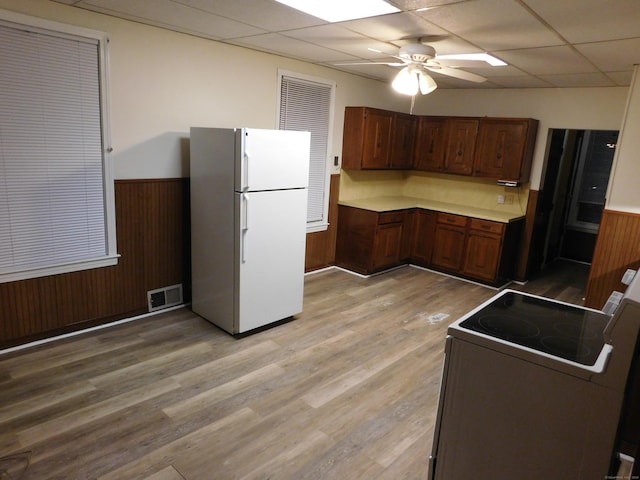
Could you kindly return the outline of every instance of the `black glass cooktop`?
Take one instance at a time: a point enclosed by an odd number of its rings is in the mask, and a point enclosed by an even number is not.
[[[520,294],[516,292],[508,291],[461,322],[460,327],[494,337],[584,365],[594,365],[604,345],[603,332],[609,317],[604,314],[583,309],[579,307],[554,302],[543,298]]]

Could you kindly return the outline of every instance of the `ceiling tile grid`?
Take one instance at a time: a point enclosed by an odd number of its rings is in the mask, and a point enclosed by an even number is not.
[[[629,85],[634,64],[640,63],[640,0],[387,0],[402,11],[397,13],[336,23],[332,24],[271,0],[66,0],[51,1],[205,38],[326,66],[365,77],[387,82],[400,70],[398,66],[360,64],[364,62],[402,63],[396,58],[399,48],[412,42],[426,43],[434,47],[437,55],[487,52],[508,63],[507,67],[491,67],[479,61],[477,67],[457,67],[487,78],[485,83],[477,83],[433,73],[440,88],[546,88],[621,86]]]

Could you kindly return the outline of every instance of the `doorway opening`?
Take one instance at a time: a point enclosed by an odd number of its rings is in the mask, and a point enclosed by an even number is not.
[[[592,260],[603,209],[619,131],[611,130],[587,130],[549,129],[551,138],[547,161],[547,168],[540,197],[536,223],[544,230],[538,234],[545,240],[538,262],[538,270],[558,259],[563,259],[590,264]]]

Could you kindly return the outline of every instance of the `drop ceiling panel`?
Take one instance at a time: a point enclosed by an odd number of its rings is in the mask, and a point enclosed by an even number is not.
[[[507,76],[508,77],[524,76],[527,75],[526,73],[521,71],[517,68],[509,65],[507,66],[493,67],[489,66],[484,62],[473,62],[480,66],[464,68],[463,70],[483,76],[488,78],[503,77]]]
[[[347,21],[340,24],[344,27],[359,33],[384,41],[393,42],[399,45],[398,40],[409,39],[414,39],[427,36],[441,36],[449,34],[446,31],[430,23],[421,17],[412,13],[406,12],[391,14],[371,18]]]
[[[337,70],[348,72],[368,78],[374,79],[386,82],[392,81],[398,73],[399,69],[383,65],[350,65],[348,66],[332,66]]]
[[[626,86],[630,85],[632,79],[633,73],[632,71],[627,71],[623,72],[608,72],[607,75],[610,78],[619,86]]]
[[[344,53],[319,46],[280,34],[273,33],[271,34],[260,35],[229,40],[228,43],[293,58],[304,59],[313,62],[326,62],[356,60],[358,58]]]
[[[558,47],[549,47],[498,52],[498,56],[508,63],[530,74],[537,75],[542,75],[582,73],[588,73],[597,72],[596,68],[592,65],[578,53],[568,46],[560,46]]]
[[[470,1],[468,0],[387,0],[387,2],[394,5],[402,10],[415,10],[423,8],[428,8],[447,4],[452,3],[459,3],[462,1]]]
[[[525,0],[526,4],[542,17],[567,40],[572,43],[582,43],[625,38],[640,37],[640,0],[554,0]]]
[[[483,49],[489,51],[558,45],[563,42],[559,37],[516,1],[510,0],[475,0],[468,2],[444,6],[416,13],[425,19],[446,30],[452,32]]]
[[[263,33],[266,31],[261,29],[179,4],[169,0],[88,0],[79,2],[78,6],[88,8],[95,11],[136,21],[166,28],[170,28],[183,32],[196,34],[214,39],[221,39],[231,36],[243,36]]]
[[[603,87],[616,86],[615,82],[602,73],[597,72],[595,73],[585,73],[565,75],[540,75],[540,78],[548,82],[556,87],[565,87],[569,86],[578,87]]]
[[[606,72],[623,71],[628,71],[632,70],[634,64],[640,64],[640,38],[579,45],[575,47],[579,51],[597,66],[601,70]]]
[[[397,54],[398,48],[388,43],[378,41],[351,31],[339,25],[333,25],[329,24],[320,26],[287,31],[284,35],[335,50],[363,59],[372,59],[389,58],[389,56]],[[369,49],[373,49],[383,53],[375,52]]]
[[[486,68],[482,65],[462,69],[485,76],[490,80],[482,85],[442,76],[438,77],[439,88],[518,88],[614,84],[625,86],[630,84],[632,64],[640,63],[640,0],[388,0],[403,11],[397,13],[333,24],[270,0],[50,0],[55,2],[130,20],[313,63],[318,63],[366,77],[389,81],[399,69],[376,65],[334,66],[334,62],[354,60],[392,61],[397,48],[422,37],[442,55],[488,51],[508,63],[509,67]]]
[[[512,77],[499,77],[491,79],[491,82],[504,88],[548,88],[553,86],[553,85],[539,78],[532,76],[516,76]]]

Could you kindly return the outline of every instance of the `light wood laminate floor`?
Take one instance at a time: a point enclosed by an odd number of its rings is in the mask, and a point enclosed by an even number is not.
[[[446,325],[495,294],[495,290],[416,268],[406,267],[366,279],[335,269],[306,276],[304,312],[291,322],[236,340],[184,308],[34,348],[0,356],[0,458],[0,478],[129,480],[288,479],[425,479],[436,411]],[[517,287],[524,290],[554,292],[554,296],[579,303],[585,292],[580,290],[578,274],[573,274],[577,289],[564,280],[556,285],[552,278]],[[22,477],[19,469],[30,462]],[[437,314],[449,315],[441,321]]]

